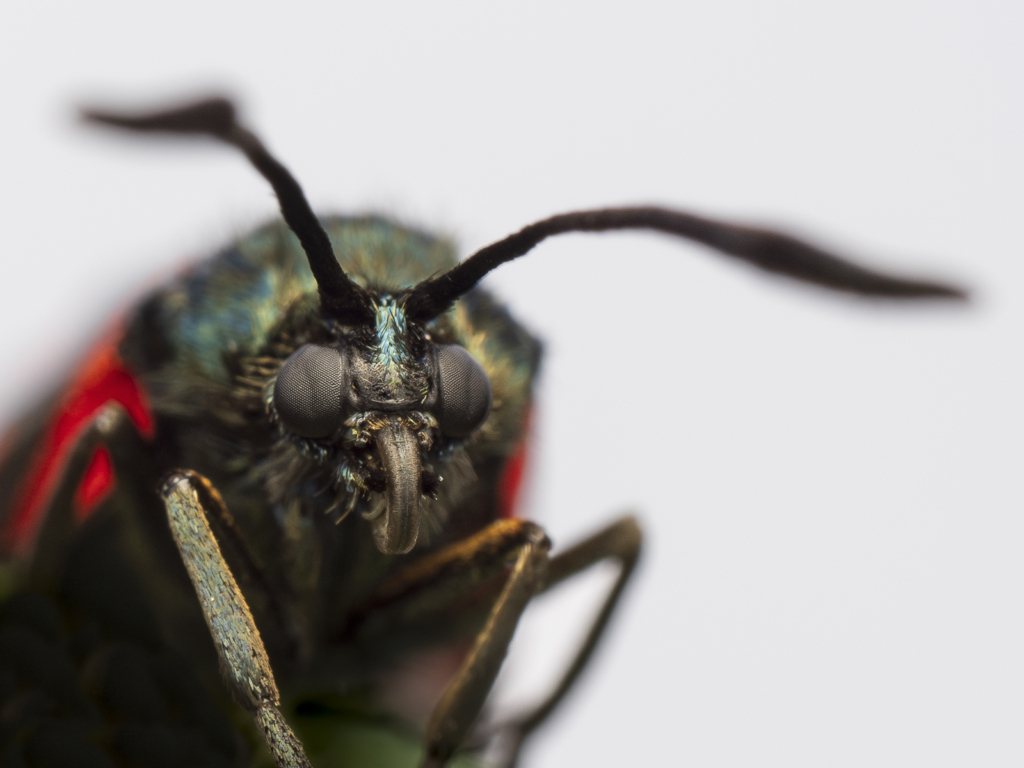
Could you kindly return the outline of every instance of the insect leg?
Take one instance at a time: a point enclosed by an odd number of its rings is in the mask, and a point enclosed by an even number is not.
[[[447,546],[408,565],[380,586],[344,632],[364,647],[382,648],[391,639],[413,633],[423,641],[442,644],[463,638],[468,631],[476,635],[475,642],[433,708],[427,725],[423,766],[442,767],[462,744],[479,714],[503,660],[517,622],[530,598],[544,585],[549,541],[541,528],[523,519],[499,520],[467,538]]]
[[[208,513],[200,500],[200,492],[210,488],[208,481],[193,472],[177,471],[166,479],[161,491],[172,533],[198,597],[219,657],[222,672],[238,702],[253,715],[279,768],[306,768],[310,766],[301,746],[277,708],[279,696],[266,652],[252,616],[207,522]]]
[[[504,659],[517,624],[526,606],[545,580],[549,543],[538,527],[536,538],[521,545],[514,551],[515,561],[504,587],[493,607],[485,625],[459,670],[449,683],[434,710],[427,728],[425,740],[426,752],[420,768],[442,768],[462,743],[481,711]]]
[[[593,535],[549,560],[544,591],[604,560],[616,560],[619,565],[619,573],[574,658],[550,694],[530,712],[501,729],[508,740],[506,747],[506,765],[515,765],[522,743],[559,705],[589,661],[596,646],[603,633],[627,583],[633,572],[639,556],[642,542],[642,533],[634,516],[625,516]]]

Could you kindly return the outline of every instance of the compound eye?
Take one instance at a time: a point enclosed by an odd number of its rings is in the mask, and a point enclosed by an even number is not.
[[[343,411],[342,403],[346,392],[347,378],[342,352],[336,348],[314,345],[306,345],[293,352],[279,372],[274,387],[273,400],[276,411],[283,425],[291,432],[307,438],[323,438],[331,435],[341,426]]]
[[[465,349],[457,345],[439,345],[437,349],[438,379],[438,418],[441,430],[447,437],[458,438],[466,437],[483,423],[491,407],[492,395],[489,379],[483,369]]]

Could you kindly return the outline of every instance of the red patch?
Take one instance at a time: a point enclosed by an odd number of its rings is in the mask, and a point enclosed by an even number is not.
[[[42,522],[42,518],[76,442],[106,404],[118,403],[142,435],[150,440],[154,435],[154,424],[145,392],[117,354],[120,332],[101,341],[89,355],[60,400],[37,445],[2,539],[5,550],[23,553],[29,551]],[[93,455],[75,496],[76,519],[83,522],[114,486],[116,481],[109,453],[102,446]]]
[[[113,489],[116,481],[111,457],[106,447],[101,445],[96,448],[76,492],[74,500],[74,518],[79,522],[86,520],[94,510],[106,497]]]
[[[530,430],[532,419],[532,408],[527,412],[523,427],[523,436],[512,455],[508,458],[498,482],[497,497],[498,511],[500,519],[507,519],[515,517],[516,508],[526,468],[530,438]]]

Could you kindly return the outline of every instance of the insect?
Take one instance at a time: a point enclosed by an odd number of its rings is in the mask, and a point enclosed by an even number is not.
[[[586,665],[633,571],[642,543],[637,520],[623,517],[569,548],[553,551],[541,527],[513,515],[540,346],[478,283],[487,273],[562,232],[649,229],[688,238],[765,269],[835,290],[891,299],[964,298],[952,285],[880,275],[784,235],[647,206],[566,213],[534,223],[457,263],[447,242],[383,218],[316,217],[292,175],[237,118],[231,102],[216,98],[146,114],[84,113],[89,122],[126,130],[210,136],[239,149],[273,187],[285,221],[260,228],[151,294],[91,353],[63,390],[15,427],[0,467],[0,588],[5,602],[0,635],[3,758],[34,765],[251,765],[270,758],[278,766],[372,764],[475,765],[477,750],[495,740],[503,763],[514,764],[522,743],[556,708]],[[547,698],[523,715],[493,726],[477,725],[520,615],[533,596],[606,559],[619,563],[618,575],[580,647]],[[645,382],[633,396],[651,397]]]

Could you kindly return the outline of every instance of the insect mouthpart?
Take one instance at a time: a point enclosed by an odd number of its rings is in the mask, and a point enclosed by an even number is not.
[[[314,444],[320,449],[306,454],[331,467],[338,494],[335,507],[344,510],[338,522],[359,506],[364,519],[371,523],[371,531],[378,550],[384,554],[402,554],[411,550],[417,542],[425,497],[433,497],[441,480],[431,465],[430,458],[444,459],[451,447],[444,451],[433,450],[439,437],[437,420],[432,414],[415,411],[393,411],[376,410],[359,412],[345,420],[343,428],[328,439],[312,440],[296,436],[300,444]]]
[[[376,450],[385,476],[384,503],[364,517],[370,521],[375,544],[383,554],[402,554],[412,549],[417,542],[421,517],[420,503],[423,492],[423,466],[418,419],[398,414],[381,414],[372,427]]]

